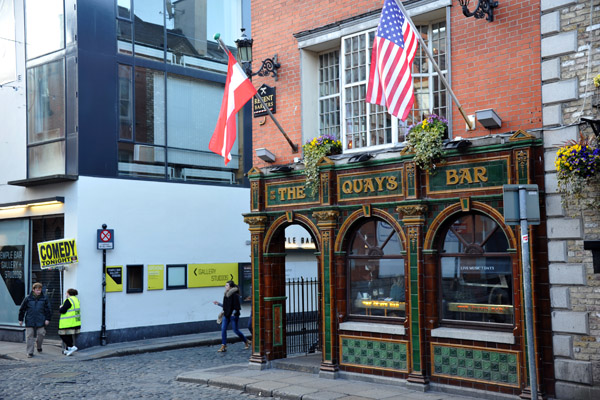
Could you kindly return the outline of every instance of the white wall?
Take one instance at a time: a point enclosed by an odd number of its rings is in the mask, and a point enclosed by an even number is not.
[[[250,262],[249,232],[241,214],[249,211],[249,189],[127,180],[81,177],[76,184],[76,193],[67,194],[65,201],[65,237],[76,237],[79,263],[65,272],[65,287],[77,287],[82,304],[82,331],[98,331],[101,325],[101,307],[102,251],[96,249],[96,233],[105,222],[109,229],[114,229],[115,250],[107,250],[107,265],[144,264],[144,293],[126,293],[125,279],[123,292],[106,293],[106,326],[108,330],[144,326],[189,322],[215,319],[220,309],[212,304],[213,300],[222,300],[223,288],[194,288],[179,290],[147,290],[147,265],[164,264],[172,264],[238,262]],[[249,315],[247,306],[241,316]]]

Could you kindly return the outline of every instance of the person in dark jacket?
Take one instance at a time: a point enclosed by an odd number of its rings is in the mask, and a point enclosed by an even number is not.
[[[26,332],[26,351],[29,358],[33,357],[34,347],[34,341],[37,345],[37,351],[41,354],[43,341],[46,333],[45,327],[50,323],[52,313],[49,300],[42,292],[42,284],[38,282],[33,284],[32,291],[23,301],[20,307],[18,319],[21,327],[25,322]],[[34,335],[38,336],[35,341]]]
[[[232,323],[232,329],[245,344],[245,350],[251,346],[249,341],[238,328],[238,323],[241,307],[239,289],[234,282],[231,280],[225,284],[225,291],[222,304],[215,300],[213,303],[222,307],[223,309],[223,316],[221,324],[222,336],[222,345],[218,351],[219,352],[226,352],[227,336],[227,329],[230,322]]]

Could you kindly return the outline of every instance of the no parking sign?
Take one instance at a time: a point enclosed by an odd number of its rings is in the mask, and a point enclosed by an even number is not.
[[[97,229],[97,249],[107,250],[108,249],[114,249],[114,229]]]

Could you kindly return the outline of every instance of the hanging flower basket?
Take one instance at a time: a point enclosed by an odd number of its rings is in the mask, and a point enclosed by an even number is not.
[[[445,118],[431,113],[426,119],[419,123],[410,127],[408,135],[408,152],[415,152],[414,161],[419,167],[431,174],[435,172],[436,165],[442,159],[443,151],[443,142],[444,136],[447,131],[448,122]]]
[[[331,135],[322,135],[307,142],[303,146],[304,159],[306,179],[306,191],[307,195],[312,196],[316,194],[319,184],[319,176],[317,164],[324,156],[339,154],[342,152],[342,146],[341,142]]]
[[[572,203],[598,209],[600,205],[595,196],[589,196],[595,189],[590,192],[589,188],[597,188],[600,168],[600,150],[596,142],[580,134],[580,141],[570,141],[558,150],[555,161],[555,165],[557,172],[558,191],[562,194],[562,204],[567,207]]]

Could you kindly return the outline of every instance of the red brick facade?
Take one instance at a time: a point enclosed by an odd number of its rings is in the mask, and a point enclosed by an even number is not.
[[[492,23],[463,16],[461,8],[456,3],[450,9],[451,19],[448,23],[451,40],[451,60],[452,88],[466,113],[470,115],[479,110],[493,108],[502,119],[502,128],[490,132],[478,123],[475,131],[467,132],[462,118],[457,107],[453,106],[453,136],[472,137],[541,127],[540,32],[539,2],[530,1],[528,5],[516,0],[504,0],[495,11],[495,19]],[[260,61],[277,53],[281,66],[277,83],[271,78],[253,77],[256,88],[263,83],[277,87],[277,110],[276,117],[294,143],[302,146],[300,83],[300,50],[293,34],[321,27],[381,9],[383,0],[280,1],[276,0],[252,0],[252,27],[254,70],[258,69]],[[277,156],[276,164],[291,163],[295,157],[301,157],[301,148],[298,154],[293,154],[290,147],[273,122],[269,120],[263,125],[258,125],[262,118],[253,120],[253,149],[266,147]],[[253,165],[260,167],[267,165],[253,154]]]

